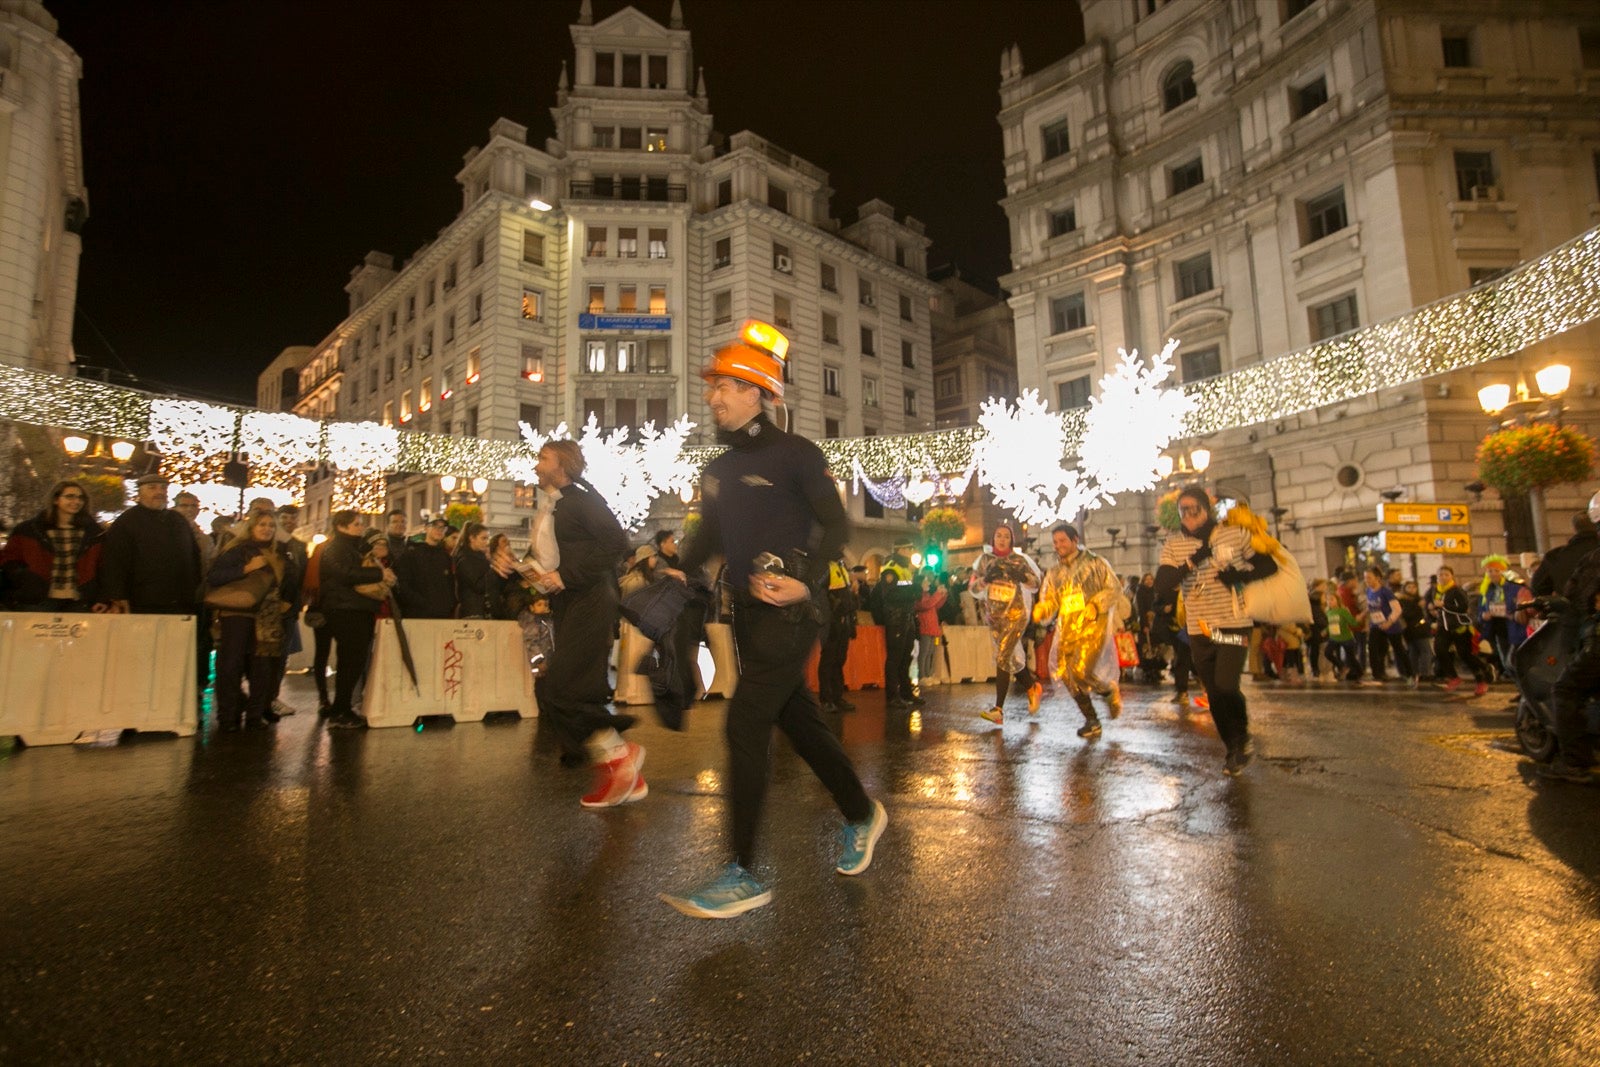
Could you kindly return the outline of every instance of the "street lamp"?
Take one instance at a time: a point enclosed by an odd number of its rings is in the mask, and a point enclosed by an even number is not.
[[[1178,448],[1175,452],[1163,452],[1157,459],[1157,472],[1162,479],[1174,478],[1183,481],[1201,477],[1208,468],[1212,458],[1211,450],[1202,446],[1191,449]]]
[[[1518,370],[1515,383],[1493,382],[1479,389],[1477,395],[1481,409],[1495,420],[1499,429],[1545,421],[1560,425],[1563,410],[1562,397],[1571,385],[1571,368],[1566,363],[1553,362],[1533,373],[1537,393],[1530,393],[1525,374]],[[1545,518],[1545,504],[1542,487],[1535,486],[1528,490],[1527,497],[1536,550],[1542,557],[1549,549]]]

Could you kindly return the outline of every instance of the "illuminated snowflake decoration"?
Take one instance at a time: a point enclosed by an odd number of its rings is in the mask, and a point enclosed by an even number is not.
[[[630,430],[625,427],[602,433],[592,412],[577,441],[582,449],[586,466],[584,477],[603,496],[622,527],[637,529],[646,519],[655,496],[684,493],[694,486],[699,468],[684,455],[684,443],[695,424],[683,416],[662,431],[649,421],[640,429],[637,442],[629,443]],[[529,446],[529,456],[507,462],[513,478],[528,485],[537,481],[533,468],[538,451],[547,441],[571,438],[566,423],[561,423],[548,437],[525,423],[519,423],[521,436]]]
[[[1161,452],[1181,431],[1195,400],[1183,392],[1162,386],[1172,373],[1172,356],[1178,342],[1172,341],[1145,367],[1135,352],[1120,351],[1117,367],[1100,382],[1100,395],[1092,398],[1074,467],[1066,464],[1067,428],[1061,414],[1050,412],[1036,390],[1026,390],[1014,407],[1006,400],[985,400],[979,422],[986,435],[973,444],[980,480],[989,487],[996,503],[1029,524],[1042,525],[1072,520],[1081,512],[1115,502],[1115,494],[1148,488],[1159,480],[1156,466]]]

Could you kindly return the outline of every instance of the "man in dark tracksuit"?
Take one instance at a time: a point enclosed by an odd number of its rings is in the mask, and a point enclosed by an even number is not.
[[[364,565],[367,545],[362,535],[365,524],[359,512],[343,509],[333,515],[334,536],[319,552],[319,605],[332,639],[337,663],[335,694],[327,722],[329,728],[362,728],[367,722],[352,710],[353,692],[366,673],[375,631],[375,617],[380,601],[356,591],[356,586],[394,579],[386,567]]]
[[[887,820],[882,805],[869,798],[838,738],[824,724],[815,698],[806,686],[805,667],[827,614],[828,561],[837,558],[847,532],[847,519],[822,452],[811,442],[779,429],[766,415],[764,402],[782,396],[784,338],[764,324],[746,323],[739,341],[720,350],[702,372],[708,384],[705,396],[728,450],[708,464],[702,478],[702,523],[683,556],[684,570],[694,574],[714,555],[723,554],[734,605],[734,632],[741,674],[727,712],[726,733],[730,751],[731,860],[713,880],[681,896],[663,895],[663,899],[686,915],[726,919],[770,902],[771,888],[752,874],[756,834],[768,784],[773,727],[780,728],[829,792],[848,824],[842,829],[838,873],[854,876],[865,871]]]

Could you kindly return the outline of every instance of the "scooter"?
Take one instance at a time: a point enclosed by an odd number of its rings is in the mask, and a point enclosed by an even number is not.
[[[1512,653],[1519,693],[1515,724],[1516,737],[1523,752],[1538,762],[1547,763],[1555,758],[1559,745],[1555,730],[1552,690],[1578,645],[1583,616],[1561,597],[1540,597],[1532,605],[1544,614],[1546,620]],[[1600,694],[1592,694],[1585,707],[1590,735],[1600,741]]]

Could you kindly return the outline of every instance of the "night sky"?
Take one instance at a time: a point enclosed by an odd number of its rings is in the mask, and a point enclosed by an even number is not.
[[[91,216],[85,233],[74,341],[81,363],[136,374],[145,384],[249,403],[257,374],[284,346],[317,343],[345,316],[348,273],[370,249],[407,257],[451,221],[460,204],[454,176],[466,150],[487,140],[488,126],[501,115],[528,126],[530,142],[540,146],[553,131],[550,115],[561,62],[569,57],[579,0],[446,0],[108,3],[104,0],[46,0],[64,38],[83,58],[82,120]],[[1081,18],[1072,0],[683,0],[684,13],[719,132],[750,130],[828,170],[835,191],[831,213],[848,224],[859,204],[875,196],[924,221],[934,245],[930,265],[955,262],[968,280],[987,285],[1008,268],[1000,130],[996,122],[1000,49],[1016,41],[1030,71],[1062,58],[1082,41]],[[666,25],[672,0],[639,0],[633,6]],[[617,0],[593,0],[596,22],[627,6]]]

